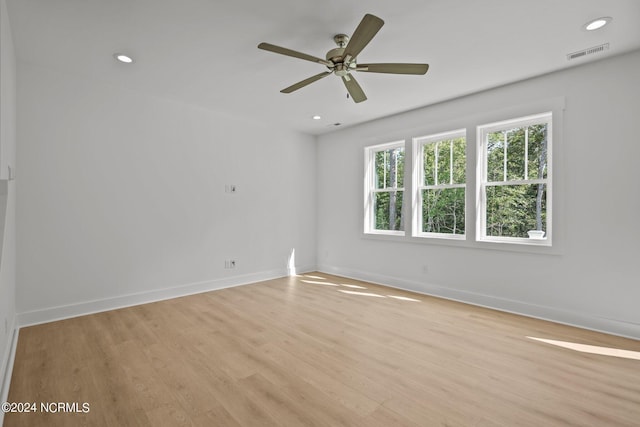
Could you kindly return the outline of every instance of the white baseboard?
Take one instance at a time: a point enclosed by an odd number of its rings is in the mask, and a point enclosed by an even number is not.
[[[19,329],[12,326],[11,331],[13,332],[11,335],[11,340],[3,358],[0,368],[0,403],[8,401],[8,397],[14,363],[18,339]],[[3,426],[4,416],[4,412],[0,410],[0,426]]]
[[[630,322],[622,320],[606,318],[582,313],[534,304],[461,290],[429,283],[414,281],[396,277],[383,275],[352,269],[326,265],[319,265],[318,271],[363,281],[456,301],[516,314],[610,334],[640,340],[640,324]]]
[[[17,314],[17,327],[24,327],[44,323],[121,308],[170,299],[195,294],[253,283],[288,276],[288,269],[284,268],[275,270],[253,273],[206,281],[167,288],[109,298],[41,309]],[[297,272],[315,271],[315,266],[311,267],[296,267]]]

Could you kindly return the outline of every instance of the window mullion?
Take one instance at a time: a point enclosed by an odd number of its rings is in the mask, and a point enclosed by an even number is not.
[[[449,158],[450,164],[450,177],[449,183],[452,184],[453,184],[453,140],[451,140],[449,141],[450,149],[450,160]]]
[[[505,181],[485,182],[486,186],[509,186],[526,185],[547,184],[547,179],[532,179],[530,180],[519,180]]]
[[[398,174],[398,153],[396,153],[394,157],[394,167],[395,172],[394,176],[395,180],[392,187],[397,188]]]
[[[421,187],[419,188],[422,190],[432,190],[445,189],[460,188],[464,188],[467,186],[464,184],[440,184],[438,185],[429,185]]]
[[[387,175],[387,156],[388,154],[385,150],[383,153],[383,188],[387,188],[387,183],[386,179]]]
[[[529,130],[529,126],[525,126],[525,138],[524,159],[524,179],[528,181],[528,144]]]
[[[391,187],[384,189],[374,189],[373,188],[372,193],[382,193],[386,192],[390,193],[396,191],[403,191],[404,189],[404,187],[394,188],[389,188]]]
[[[425,185],[425,179],[426,181],[425,172],[425,166],[424,162],[425,152],[425,145],[427,144],[423,144],[422,143],[420,152],[420,157],[418,162],[420,166],[420,168],[418,172],[419,185]]]
[[[434,184],[438,184],[439,183],[438,174],[438,168],[439,148],[439,142],[436,142],[434,148]]]
[[[508,131],[504,131],[503,133],[504,137],[503,146],[503,181],[507,181],[507,139],[508,141],[507,135]]]

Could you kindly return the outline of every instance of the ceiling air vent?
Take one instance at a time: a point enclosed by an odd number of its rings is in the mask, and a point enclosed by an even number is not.
[[[567,60],[572,60],[589,55],[599,53],[605,51],[609,49],[609,43],[604,44],[592,47],[582,50],[567,54]]]

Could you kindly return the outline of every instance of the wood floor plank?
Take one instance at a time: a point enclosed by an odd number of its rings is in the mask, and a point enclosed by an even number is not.
[[[20,331],[9,397],[11,402],[89,402],[90,412],[5,414],[5,426],[227,426],[231,427],[264,426],[461,426],[500,427],[523,426],[640,426],[640,342],[567,326],[316,272],[28,327]]]
[[[277,363],[283,368],[290,370],[293,375],[295,375],[304,381],[330,395],[334,400],[355,413],[363,417],[370,414],[380,407],[380,403],[368,397],[360,391],[346,384],[338,378],[326,374],[326,368],[323,366],[317,366],[306,360],[298,358],[284,350],[279,346],[273,343],[270,343],[263,346],[264,355]]]

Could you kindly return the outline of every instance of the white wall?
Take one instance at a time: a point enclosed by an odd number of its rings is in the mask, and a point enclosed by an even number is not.
[[[15,181],[6,181],[8,169],[8,165],[15,165],[16,125],[16,62],[11,31],[8,19],[5,0],[0,0],[0,401],[4,400],[8,387],[3,389],[3,383],[5,378],[7,363],[10,357],[10,350],[15,322],[16,306],[16,279],[15,275],[16,261],[16,248],[15,237],[16,233],[15,216]],[[2,422],[2,416],[0,412],[0,425]]]
[[[640,115],[640,51],[563,71],[339,131],[318,138],[318,263],[321,270],[385,283],[418,291],[640,338],[640,229],[638,223],[640,196],[637,173],[640,157],[637,122]],[[461,246],[384,241],[363,237],[363,146],[424,135],[428,131],[441,127],[440,131],[457,129],[461,117],[563,97],[565,102],[563,138],[556,146],[559,161],[555,166],[554,223],[554,254],[545,254],[482,249],[472,244]],[[510,118],[508,108],[504,119]]]
[[[18,94],[19,166],[17,305],[21,324],[39,322],[101,309],[257,280],[286,274],[289,255],[294,248],[298,268],[314,268],[316,259],[315,208],[315,138],[269,127],[166,100],[151,97],[84,78],[18,62]],[[236,270],[224,269],[224,259],[237,259]],[[225,194],[225,184],[237,184],[237,194]]]
[[[16,128],[15,124],[16,116],[16,59],[13,42],[12,33],[7,11],[6,0],[2,0],[1,3],[1,56],[2,66],[0,75],[1,85],[1,105],[2,125],[0,128],[3,142],[0,146],[0,179],[8,179],[8,166],[15,167],[16,137]]]

